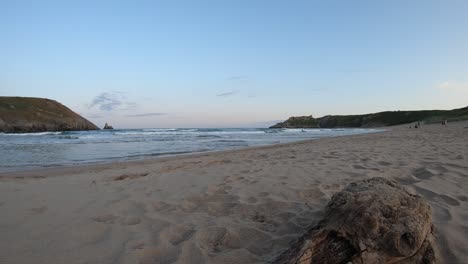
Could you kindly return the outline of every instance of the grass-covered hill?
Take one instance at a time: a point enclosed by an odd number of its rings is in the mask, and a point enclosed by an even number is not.
[[[330,115],[319,118],[315,118],[311,116],[290,117],[288,120],[277,124],[269,128],[335,128],[358,127],[377,127],[397,125],[410,123],[420,121],[427,123],[435,123],[447,120],[448,122],[464,120],[468,120],[468,107],[449,110],[432,110],[410,111],[390,111],[360,115]]]
[[[100,129],[92,123],[58,102],[50,99],[25,97],[0,97],[0,132],[11,133],[41,132],[50,131],[94,130]]]

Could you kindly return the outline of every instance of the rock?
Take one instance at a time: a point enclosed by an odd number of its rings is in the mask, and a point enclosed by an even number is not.
[[[105,127],[104,125],[103,129],[112,129],[114,128],[110,125],[107,124],[109,123],[105,123]]]
[[[343,191],[336,193],[326,207],[324,219],[315,227],[310,230],[285,252],[276,259],[273,263],[298,263],[302,264],[319,263],[398,263],[402,264],[417,263],[437,263],[436,250],[434,240],[432,220],[430,207],[422,197],[408,193],[399,183],[383,178],[377,177],[349,184]]]
[[[317,128],[319,127],[318,122],[318,120],[312,116],[300,116],[298,117],[291,117],[287,120],[283,122],[277,123],[276,125],[269,127],[272,128]]]

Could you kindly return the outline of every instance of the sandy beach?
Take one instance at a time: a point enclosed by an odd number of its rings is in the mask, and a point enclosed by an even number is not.
[[[428,125],[418,129],[410,129],[405,126],[388,128],[386,132],[330,138],[272,146],[107,164],[45,169],[32,171],[0,174],[0,263],[263,263],[271,261],[306,231],[321,219],[323,209],[331,196],[351,182],[376,176],[397,180],[409,190],[426,198],[432,208],[438,246],[444,263],[466,263],[468,259],[468,135],[467,122],[446,125]]]

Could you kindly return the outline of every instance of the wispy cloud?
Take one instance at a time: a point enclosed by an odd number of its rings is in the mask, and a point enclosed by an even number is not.
[[[248,80],[249,78],[248,76],[244,75],[234,75],[227,78],[227,80],[231,81],[235,81]]]
[[[114,92],[105,92],[100,94],[95,97],[89,105],[89,109],[90,108],[98,107],[97,108],[102,111],[112,111],[118,109],[122,109],[126,110],[134,108],[138,105],[133,102],[128,101],[125,95],[125,93],[117,91]]]
[[[157,116],[161,116],[169,114],[167,113],[142,113],[140,114],[136,114],[124,115],[127,117],[142,117]]]
[[[441,82],[438,87],[443,90],[451,91],[464,92],[468,92],[468,82],[458,82],[450,81],[446,81],[442,83]]]
[[[308,91],[314,92],[318,92],[330,90],[326,88],[313,88],[308,90]]]
[[[218,97],[226,97],[234,95],[238,93],[239,92],[237,89],[236,91],[232,91],[219,94],[215,95]]]
[[[90,118],[99,119],[97,118],[102,118],[105,116],[102,114],[89,113],[87,114],[83,114],[83,116]]]

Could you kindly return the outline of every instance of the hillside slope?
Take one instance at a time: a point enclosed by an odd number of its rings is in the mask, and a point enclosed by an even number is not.
[[[468,107],[449,110],[432,110],[410,111],[390,111],[360,115],[330,115],[319,118],[314,118],[310,116],[291,117],[287,120],[279,123],[269,128],[335,128],[358,127],[376,127],[397,125],[420,121],[428,123],[436,123],[445,120],[449,121],[468,120]]]
[[[41,132],[52,131],[92,130],[100,129],[92,123],[58,102],[53,100],[42,98],[20,97],[0,97],[0,132],[11,133]]]

